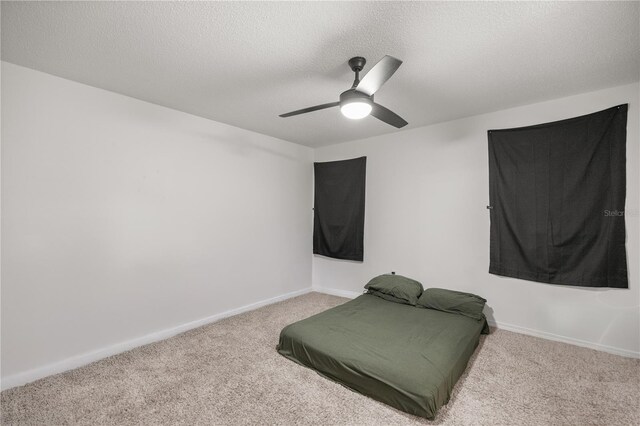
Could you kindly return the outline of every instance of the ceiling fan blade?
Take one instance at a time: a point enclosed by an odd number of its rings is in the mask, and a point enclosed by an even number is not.
[[[370,70],[361,80],[356,87],[357,91],[364,93],[370,96],[380,89],[380,88],[396,71],[402,63],[402,61],[389,55],[386,55],[377,63]]]
[[[311,112],[328,108],[338,106],[340,102],[331,102],[333,103],[328,103],[302,109],[283,114],[279,115],[279,117],[288,117],[297,115]]]
[[[395,113],[379,104],[374,103],[372,108],[371,115],[380,120],[397,128],[402,128],[409,123],[403,119]]]

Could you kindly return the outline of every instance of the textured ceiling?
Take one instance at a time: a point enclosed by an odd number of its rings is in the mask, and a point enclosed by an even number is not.
[[[295,109],[338,100],[338,94],[351,86],[353,75],[346,64],[350,57],[360,55],[369,60],[365,71],[386,53],[404,60],[404,64],[376,95],[376,101],[395,111],[410,123],[405,129],[640,80],[639,2],[536,2],[528,3],[442,2],[303,2],[299,3],[259,2],[2,2],[2,60],[272,136],[313,147],[399,131],[371,117],[355,122],[342,117],[336,108],[284,119],[276,115]]]

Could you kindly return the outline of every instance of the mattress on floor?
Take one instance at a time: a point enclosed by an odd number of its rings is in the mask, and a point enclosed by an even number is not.
[[[408,413],[432,420],[441,406],[447,403],[456,382],[463,373],[470,358],[478,344],[481,332],[487,329],[485,320],[478,321],[466,316],[391,302],[369,294],[363,294],[356,299],[287,326],[281,332],[277,349],[280,354],[360,393],[368,396]]]

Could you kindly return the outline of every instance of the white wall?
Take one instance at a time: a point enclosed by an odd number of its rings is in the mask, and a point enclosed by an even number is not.
[[[313,260],[313,286],[343,292],[361,292],[363,285],[373,276],[393,270],[421,281],[425,287],[443,287],[476,293],[488,299],[488,315],[503,327],[551,338],[557,338],[626,355],[638,356],[640,352],[639,209],[639,85],[634,84],[516,108],[373,138],[320,148],[315,151],[315,161],[328,161],[367,155],[367,172],[365,238],[365,259],[363,263],[341,261],[315,256]],[[629,103],[627,147],[627,243],[630,289],[591,289],[546,284],[500,277],[488,274],[489,250],[488,180],[487,130],[523,126],[563,119],[597,111],[622,103]]]
[[[144,336],[165,337],[162,331],[229,310],[311,287],[311,259],[312,149],[197,117],[3,62],[2,67],[2,224],[1,359],[3,388],[146,342]]]

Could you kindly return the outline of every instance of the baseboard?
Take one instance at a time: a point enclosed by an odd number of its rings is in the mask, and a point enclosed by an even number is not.
[[[488,321],[489,325],[496,328],[509,331],[555,341],[588,348],[617,355],[632,358],[640,358],[640,352],[634,351],[582,340],[547,332],[501,322],[492,321]]]
[[[579,346],[588,348],[613,354],[631,358],[640,358],[640,352],[633,351],[578,339],[537,330],[496,321],[488,321],[489,325],[496,328],[518,333]],[[312,290],[314,291],[347,298],[354,298],[363,293],[329,288],[313,285]]]
[[[140,346],[163,340],[178,334],[222,319],[294,297],[311,292],[312,288],[307,288],[267,299],[193,321],[174,327],[149,334],[90,352],[71,357],[57,362],[2,378],[0,382],[0,388],[4,390],[23,385],[42,378],[74,369],[119,353],[127,351]]]
[[[312,291],[318,292],[326,294],[353,299],[364,293],[361,292],[357,292],[337,289],[329,288],[318,286],[313,286]]]

